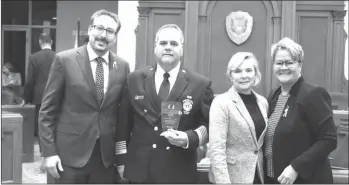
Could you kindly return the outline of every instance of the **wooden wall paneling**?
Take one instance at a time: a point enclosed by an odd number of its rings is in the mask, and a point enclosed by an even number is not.
[[[275,41],[274,32],[275,30],[279,34],[280,25],[274,25],[273,17],[280,17],[279,4],[273,1],[253,2],[235,2],[205,1],[200,4],[199,9],[199,27],[200,29],[198,38],[200,40],[198,45],[199,49],[198,54],[198,58],[201,60],[199,69],[202,70],[204,75],[212,79],[214,92],[218,94],[227,90],[231,85],[225,74],[226,66],[232,55],[239,51],[250,51],[255,53],[257,58],[259,61],[263,80],[261,84],[257,89],[257,92],[267,95],[271,89],[271,82],[272,76],[270,58],[270,46]],[[225,17],[232,11],[237,11],[239,10],[249,12],[254,19],[253,29],[249,39],[244,43],[239,46],[236,45],[229,39],[225,30]],[[219,14],[225,13],[224,16]],[[212,16],[219,16],[219,18],[215,17]]]
[[[297,11],[297,21],[296,28],[297,38],[296,42],[298,42],[302,47],[304,51],[304,62],[302,68],[302,74],[308,82],[321,86],[325,88],[330,91],[331,76],[332,70],[332,46],[333,22],[331,13],[327,11]]]
[[[181,29],[184,33],[184,9],[161,9],[155,8],[150,12],[148,32],[147,38],[148,36],[148,41],[146,46],[147,48],[147,65],[151,65],[155,64],[154,49],[155,36],[158,29],[165,24],[177,24]]]
[[[164,24],[174,23],[179,25],[184,33],[184,15],[185,1],[139,1],[138,11],[139,13],[139,26],[137,30],[136,41],[136,57],[135,70],[142,68],[146,66],[154,63],[154,45],[155,35],[158,28]]]
[[[344,23],[344,16],[346,15],[346,11],[334,11],[333,13],[332,11],[333,19],[333,45],[332,54],[333,52],[332,59],[333,67],[331,81],[331,91],[338,92],[342,91],[341,90],[342,83],[342,79],[344,75],[344,69],[343,71],[344,63],[345,36]]]

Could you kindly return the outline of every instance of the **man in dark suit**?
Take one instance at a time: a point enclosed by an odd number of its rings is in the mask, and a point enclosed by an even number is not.
[[[184,68],[181,64],[180,58],[183,54],[183,33],[177,25],[169,24],[161,27],[156,34],[155,45],[155,52],[157,63],[152,66],[133,72],[128,76],[127,85],[123,94],[117,131],[116,138],[116,152],[120,177],[124,177],[132,183],[198,183],[196,147],[206,144],[208,139],[208,130],[209,110],[213,97],[213,93],[211,89],[211,81],[207,78]],[[168,124],[179,123],[178,128],[166,129],[163,124],[166,116],[171,118]],[[164,114],[166,103],[175,107],[175,111],[174,116],[170,114]],[[176,113],[179,118],[176,122]]]
[[[41,33],[39,39],[39,43],[41,50],[29,56],[29,60],[27,70],[26,79],[24,87],[24,90],[22,106],[27,103],[36,104],[35,113],[35,123],[34,136],[37,137],[38,135],[38,114],[40,109],[42,98],[43,93],[46,85],[49,73],[55,54],[51,47],[52,45],[52,41],[50,35],[46,33]]]
[[[114,182],[115,147],[115,134],[117,114],[121,91],[126,81],[127,74],[129,73],[129,66],[127,62],[118,57],[109,50],[116,41],[117,34],[121,26],[120,22],[116,14],[103,10],[99,10],[92,15],[88,30],[89,40],[88,44],[76,49],[72,49],[58,53],[52,65],[51,70],[45,91],[39,115],[39,133],[42,144],[44,161],[43,166],[55,179],[55,183],[91,183],[98,184]]]

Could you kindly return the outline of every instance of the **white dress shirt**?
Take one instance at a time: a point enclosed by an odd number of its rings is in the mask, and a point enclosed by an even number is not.
[[[164,78],[163,76],[165,72],[158,63],[157,66],[155,74],[155,83],[157,95],[159,93],[160,87],[162,83]],[[172,88],[174,85],[176,81],[180,67],[180,62],[179,62],[176,67],[172,69],[172,70],[168,72],[170,76],[169,77],[170,89],[169,93],[171,92]]]
[[[89,43],[87,45],[87,50],[90,62],[90,64],[93,76],[94,81],[96,82],[96,74],[97,62],[96,58],[99,57],[94,51],[91,47]],[[104,60],[105,62],[101,63],[103,64],[104,82],[104,93],[106,93],[108,85],[109,69],[109,64],[108,66],[109,60],[109,51],[108,51],[102,56],[101,56]]]

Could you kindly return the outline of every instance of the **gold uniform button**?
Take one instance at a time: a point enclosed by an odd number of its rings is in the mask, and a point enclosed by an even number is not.
[[[166,150],[169,150],[171,148],[168,146],[167,145]]]
[[[158,127],[156,125],[154,128],[155,131],[158,131]]]
[[[156,144],[153,144],[152,147],[153,148],[155,149],[157,146]]]

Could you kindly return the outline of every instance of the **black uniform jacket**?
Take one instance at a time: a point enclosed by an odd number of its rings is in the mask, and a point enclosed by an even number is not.
[[[156,66],[150,66],[141,70],[135,71],[128,76],[127,85],[124,91],[120,108],[120,115],[116,133],[116,145],[117,165],[125,164],[125,178],[133,182],[142,182],[148,178],[148,173],[156,174],[157,182],[170,183],[197,183],[196,148],[206,143],[208,139],[208,131],[209,109],[214,96],[211,87],[211,81],[205,77],[183,68],[179,70],[178,76],[167,100],[181,102],[183,105],[178,130],[186,132],[189,140],[189,147],[186,149],[172,145],[162,136],[161,115],[161,101],[156,92],[154,77]]]

